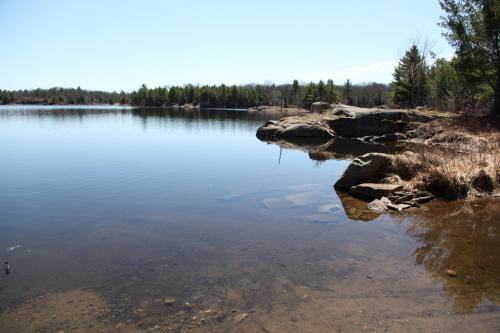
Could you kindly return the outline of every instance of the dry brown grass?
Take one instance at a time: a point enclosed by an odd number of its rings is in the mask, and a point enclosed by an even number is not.
[[[483,196],[500,190],[500,131],[493,128],[483,127],[469,124],[465,125],[455,120],[451,122],[436,124],[439,128],[434,136],[420,141],[420,148],[414,152],[407,152],[395,156],[392,168],[392,172],[399,175],[411,187],[428,191],[441,198],[448,199],[467,198]]]

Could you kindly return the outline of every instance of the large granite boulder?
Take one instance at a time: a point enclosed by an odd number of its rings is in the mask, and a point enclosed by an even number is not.
[[[341,190],[349,190],[350,187],[366,182],[377,182],[382,177],[393,161],[393,156],[388,154],[380,153],[369,153],[364,155],[363,155],[356,158],[350,163],[339,180],[335,183],[334,188]]]
[[[335,133],[330,129],[327,123],[323,120],[304,120],[299,117],[287,117],[277,121],[269,121],[257,130],[256,136],[260,139],[269,139],[298,138],[314,138],[331,139],[335,137]]]
[[[338,107],[332,112],[333,118],[327,120],[329,126],[338,136],[347,138],[373,136],[382,136],[397,133],[403,133],[409,130],[411,122],[427,122],[436,118],[418,112],[405,110],[392,110],[366,109],[342,106],[344,107]]]

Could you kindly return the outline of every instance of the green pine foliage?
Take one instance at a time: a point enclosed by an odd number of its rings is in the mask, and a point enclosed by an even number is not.
[[[446,30],[445,36],[455,49],[456,55],[454,66],[458,72],[462,81],[469,89],[469,97],[476,98],[476,105],[488,107],[494,115],[500,116],[500,1],[496,0],[440,0],[440,5],[447,15],[442,18],[441,24]]]
[[[344,102],[345,104],[349,105],[353,105],[352,90],[352,84],[349,78],[347,80],[344,84],[343,94]]]
[[[428,96],[427,83],[428,68],[424,57],[416,45],[413,45],[400,60],[398,66],[396,67],[393,75],[394,79],[393,85],[394,93],[394,103],[407,108],[414,108],[425,104]]]

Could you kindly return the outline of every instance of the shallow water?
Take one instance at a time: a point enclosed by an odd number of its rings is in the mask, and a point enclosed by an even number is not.
[[[177,110],[98,108],[7,107],[0,110],[0,259],[10,263],[10,273],[0,278],[0,332],[14,332],[116,332],[218,332],[223,331],[246,332],[360,332],[467,331],[498,332],[500,321],[500,207],[496,199],[465,203],[435,202],[409,214],[380,216],[366,210],[366,204],[334,191],[332,186],[352,157],[368,151],[387,151],[388,147],[338,141],[329,145],[328,154],[319,154],[309,145],[263,143],[255,137],[256,128],[266,121],[282,115],[218,110]],[[175,305],[165,306],[162,299],[173,296]],[[456,270],[458,277],[448,277],[447,269]]]

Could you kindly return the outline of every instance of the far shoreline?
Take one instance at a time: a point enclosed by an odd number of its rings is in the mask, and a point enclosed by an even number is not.
[[[78,109],[106,108],[113,109],[155,109],[198,110],[220,110],[244,112],[279,112],[285,114],[290,113],[304,113],[309,111],[302,108],[297,108],[296,106],[290,107],[286,107],[263,105],[252,107],[231,108],[217,107],[200,107],[197,105],[175,105],[153,106],[146,106],[127,104],[35,104],[13,103],[11,104],[0,104],[0,109],[5,107],[8,108],[20,108],[25,107],[31,109],[35,109],[39,107],[46,108],[69,109],[73,108]]]

